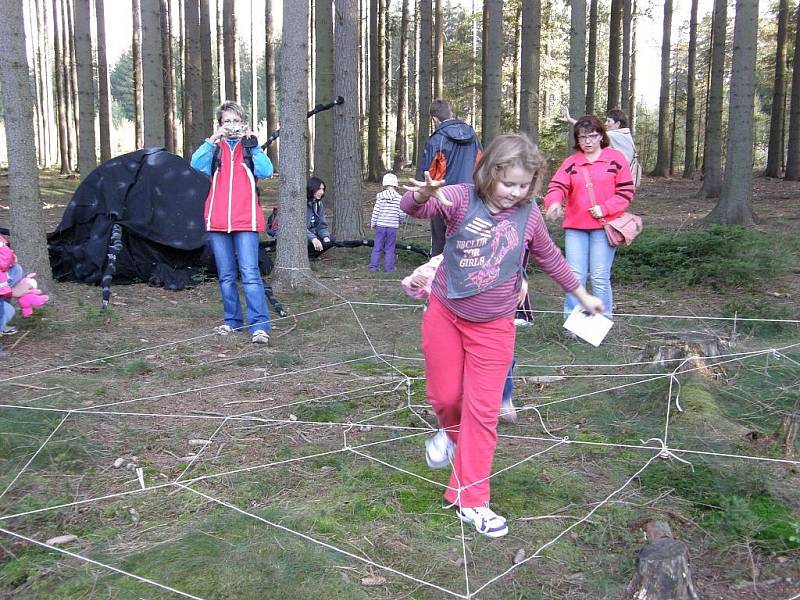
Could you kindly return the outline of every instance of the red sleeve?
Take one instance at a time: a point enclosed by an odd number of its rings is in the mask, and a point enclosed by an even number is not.
[[[554,204],[565,204],[571,188],[570,176],[566,169],[573,164],[572,157],[569,157],[562,163],[550,181],[544,200],[545,210]]]

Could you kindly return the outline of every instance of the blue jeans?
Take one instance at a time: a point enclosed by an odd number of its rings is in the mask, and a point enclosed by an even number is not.
[[[237,282],[237,266],[242,282],[247,308],[247,322],[251,334],[258,330],[269,332],[272,327],[263,282],[258,264],[259,236],[257,232],[244,232],[209,232],[209,240],[215,258],[223,306],[225,323],[236,330],[243,326],[243,317]]]
[[[581,284],[585,286],[588,278],[591,282],[591,293],[602,300],[606,309],[605,316],[612,317],[613,298],[610,280],[611,270],[616,248],[609,245],[604,229],[591,230],[566,229],[565,231],[565,251],[566,259],[572,270],[579,279]],[[564,317],[566,318],[579,303],[576,297],[567,293],[564,305]]]
[[[11,302],[0,297],[0,332],[5,329],[8,323],[13,317],[15,313],[15,309]],[[15,285],[23,278],[23,272],[21,266],[15,265],[8,270],[8,284],[13,287]]]

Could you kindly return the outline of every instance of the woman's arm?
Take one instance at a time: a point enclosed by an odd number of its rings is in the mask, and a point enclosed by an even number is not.
[[[260,146],[256,146],[252,151],[252,155],[254,170],[254,176],[258,179],[264,179],[272,177],[274,170],[271,160],[263,151]]]
[[[208,176],[211,176],[211,169],[215,147],[216,145],[207,139],[203,143],[193,154],[191,160],[191,167],[200,172]]]

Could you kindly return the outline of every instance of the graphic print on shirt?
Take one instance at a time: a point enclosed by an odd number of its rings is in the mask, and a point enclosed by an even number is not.
[[[491,240],[488,255],[480,256],[478,265],[459,265],[463,267],[479,266],[479,270],[466,271],[466,281],[470,283],[479,289],[483,289],[495,283],[500,275],[500,266],[503,260],[508,253],[519,246],[519,237],[516,224],[506,218],[493,226],[489,225],[489,231],[485,232]],[[467,231],[473,231],[470,227],[481,219],[477,218],[466,226]],[[478,233],[481,237],[478,241],[486,242],[487,238],[483,237],[483,233]],[[465,248],[464,252],[470,251],[469,247]],[[462,239],[460,242],[465,243]]]

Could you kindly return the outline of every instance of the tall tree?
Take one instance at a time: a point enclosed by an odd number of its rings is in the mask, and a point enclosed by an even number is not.
[[[265,95],[267,130],[271,133],[279,128],[278,121],[276,95],[276,75],[275,71],[276,61],[275,43],[273,29],[273,0],[265,0],[265,26],[266,30],[265,41],[265,64],[266,78],[265,83],[266,97]],[[279,166],[278,141],[268,146],[268,155],[275,166]]]
[[[773,94],[771,110],[767,163],[765,175],[769,177],[779,178],[782,174],[783,152],[783,138],[785,115],[785,48],[787,35],[788,13],[788,0],[779,0],[778,11],[778,26],[776,44],[775,67]]]
[[[207,134],[209,125],[202,122],[201,116],[203,111],[202,92],[202,70],[200,46],[200,11],[199,0],[184,0],[184,47],[183,116],[184,127],[183,146],[183,153],[184,157],[190,157],[195,148],[200,145]]]
[[[670,83],[671,26],[673,7],[672,0],[665,0],[664,3],[661,56],[661,83],[659,101],[657,157],[655,167],[651,175],[665,177],[669,174],[670,161],[669,124]]]
[[[444,23],[443,0],[434,0],[434,12],[433,16],[434,32],[434,43],[433,47],[434,57],[434,64],[433,73],[434,79],[433,92],[434,98],[442,98],[444,95]]]
[[[217,77],[219,92],[219,100],[218,104],[220,104],[230,97],[232,97],[230,90],[226,89],[226,68],[225,63],[226,59],[225,48],[225,19],[224,0],[216,0],[215,22],[216,26],[216,43],[215,54],[216,52]]]
[[[173,63],[170,8],[170,0],[161,0],[160,16],[161,34],[161,48],[162,74],[164,90],[163,99],[163,109],[165,140],[164,144],[167,150],[176,153],[176,114],[174,72]],[[190,156],[186,152],[185,146],[186,140],[186,130],[184,130],[184,156]]]
[[[800,181],[800,69],[797,65],[800,65],[800,5],[798,5],[795,20],[795,37],[794,46],[791,102],[789,120],[789,129],[786,164],[785,180]]]
[[[534,142],[538,142],[539,132],[539,89],[541,38],[541,0],[522,0],[521,65],[520,106],[520,130],[528,133]]]
[[[630,111],[630,105],[632,101],[630,91],[631,62],[632,42],[631,38],[633,13],[632,8],[632,0],[623,0],[622,35],[622,62],[620,100],[620,108],[627,113]]]
[[[149,146],[162,146],[165,140],[164,119],[163,120],[164,93],[161,52],[160,0],[141,0],[143,99],[144,131],[144,145]]]
[[[140,148],[144,147],[144,120],[143,109],[144,105],[143,94],[142,46],[141,37],[141,0],[132,0],[132,12],[133,16],[132,37],[133,88],[134,112],[135,147]]]
[[[85,179],[94,169],[97,165],[95,126],[95,95],[94,90],[92,41],[90,24],[91,20],[91,3],[78,1],[75,6],[75,23],[74,39],[77,71],[79,120],[79,142],[78,149],[79,169],[81,180]]]
[[[408,162],[408,152],[406,126],[408,119],[408,97],[409,47],[409,0],[402,0],[401,21],[399,44],[399,74],[397,88],[397,101],[396,132],[394,154],[392,170],[398,173]]]
[[[715,0],[712,21],[712,44],[711,73],[705,135],[705,151],[703,184],[701,194],[708,198],[719,198],[722,187],[722,128],[723,106],[723,92],[725,65],[725,55],[727,24],[727,0]]]
[[[690,18],[690,30],[687,63],[687,78],[685,136],[684,167],[683,178],[693,179],[694,175],[695,118],[695,88],[696,66],[697,24],[698,0],[692,0]]]
[[[429,111],[432,100],[431,70],[432,64],[431,36],[432,30],[432,9],[431,0],[419,0],[418,11],[418,26],[419,48],[417,55],[417,73],[418,91],[417,106],[418,110],[417,115],[418,120],[416,146],[416,158],[417,170],[415,174],[418,180],[422,175],[419,163],[423,156],[425,145],[430,134],[431,121]]]
[[[48,89],[50,88],[46,57],[48,53],[46,38],[45,10],[43,0],[34,0],[32,8],[35,13],[35,34],[31,37],[35,39],[34,48],[34,71],[36,87],[36,103],[37,143],[39,164],[43,166],[50,164],[50,129],[51,117],[49,113]]]
[[[65,17],[65,26],[63,32],[66,37],[62,42],[68,59],[68,74],[70,122],[72,158],[72,162],[77,165],[79,161],[78,157],[79,113],[79,93],[74,28],[74,11],[73,0],[62,0]]]
[[[110,136],[111,128],[110,89],[108,63],[106,49],[105,0],[95,0],[97,40],[98,86],[98,101],[100,144],[100,158],[103,163],[111,158],[111,141]]]
[[[383,47],[383,32],[381,26],[381,8],[383,3],[378,0],[370,0],[370,20],[369,37],[370,41],[369,74],[368,163],[368,179],[372,181],[378,181],[385,169],[383,163],[383,89],[382,85],[385,74],[384,64],[382,59]]]
[[[758,0],[737,0],[734,27],[733,48],[729,102],[728,138],[723,186],[718,203],[705,218],[706,222],[750,226],[756,222],[752,207],[753,125],[753,114],[756,77],[756,50],[758,23]]]
[[[586,65],[585,55],[586,47],[586,9],[585,0],[570,0],[571,11],[570,22],[569,75],[569,87],[570,91],[569,104],[569,110],[572,115],[579,116],[585,114],[585,87]]]
[[[2,94],[8,163],[8,178],[9,218],[15,252],[28,270],[37,272],[40,287],[48,291],[52,289],[52,282],[39,187],[36,151],[33,144],[21,143],[16,141],[29,139],[34,127],[32,85],[27,57],[23,12],[23,0],[9,0],[3,4],[3,10],[0,14],[0,37],[3,41],[3,50],[0,54],[0,89]]]
[[[608,78],[607,111],[620,107],[620,71],[622,39],[622,30],[623,0],[612,0],[611,3],[608,70]]]
[[[628,91],[629,103],[627,110],[629,119],[629,127],[634,133],[637,114],[637,109],[635,100],[636,96],[636,84],[637,80],[636,76],[637,52],[637,24],[638,20],[637,15],[637,0],[632,0],[631,33],[630,38],[631,42],[630,47],[630,79]]]
[[[250,48],[251,102],[250,119],[253,131],[257,130],[259,121],[258,100],[258,55],[255,44],[255,33],[256,21],[254,11],[254,0],[250,0]],[[321,0],[317,3],[323,3]]]
[[[212,125],[215,105],[214,84],[214,74],[211,29],[211,16],[209,0],[200,0],[200,48],[202,72],[202,111],[199,126],[207,131]]]
[[[501,122],[501,87],[503,48],[502,13],[503,4],[501,0],[485,0],[484,5],[484,29],[483,33],[484,55],[484,75],[482,85],[482,123],[481,138],[484,145],[488,145],[500,132]]]
[[[334,208],[334,223],[336,235],[340,239],[360,239],[362,235],[361,210],[361,178],[360,155],[358,127],[358,89],[357,70],[359,47],[358,48],[357,0],[335,0],[334,80],[334,94],[345,98],[345,102],[334,109],[334,128],[333,151],[337,158],[334,168],[334,186],[339,192]]]
[[[307,170],[306,150],[307,146],[307,127],[306,108],[308,104],[308,29],[309,7],[308,2],[295,2],[290,12],[284,12],[282,35],[280,94],[282,99],[280,111],[281,135],[279,206],[281,217],[281,234],[278,238],[277,256],[274,280],[277,285],[295,288],[307,285],[310,271],[307,251],[305,203],[296,201],[305,197]]]
[[[57,122],[60,160],[60,175],[67,175],[71,174],[71,165],[69,159],[69,151],[68,113],[66,105],[65,61],[62,43],[63,31],[63,20],[61,14],[61,5],[60,0],[52,0],[53,27],[54,35],[54,56],[56,96]]]
[[[235,0],[223,0],[223,33],[224,55],[224,66],[225,78],[226,100],[240,101],[239,62],[239,51],[237,41],[237,20],[235,12]]]
[[[598,10],[598,0],[590,0],[588,43],[588,51],[586,81],[586,114],[594,114],[596,86],[597,46]]]
[[[314,49],[316,61],[315,78],[315,94],[317,103],[326,103],[332,101],[333,91],[333,16],[331,0],[316,0],[314,7],[315,13],[314,23],[316,40]],[[314,118],[315,135],[314,154],[314,173],[326,182],[333,180],[334,153],[333,148],[333,111],[326,111],[317,114]],[[331,191],[332,205],[337,203],[339,196],[338,189],[334,186]]]

